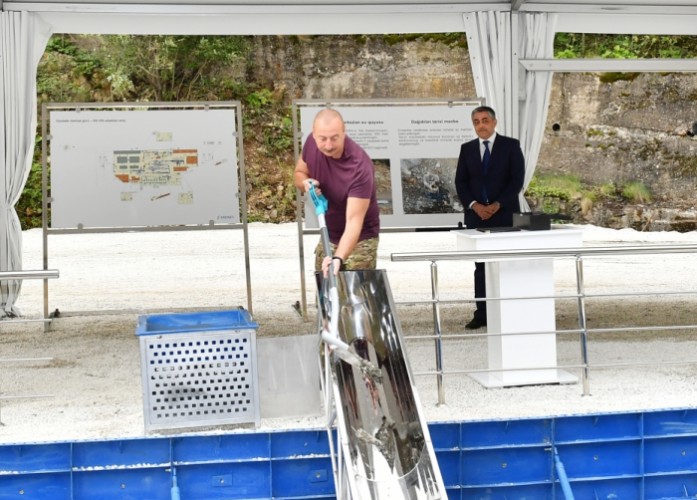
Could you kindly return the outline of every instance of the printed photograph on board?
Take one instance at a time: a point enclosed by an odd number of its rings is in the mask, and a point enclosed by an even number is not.
[[[462,211],[462,206],[457,196],[454,180],[457,163],[457,158],[412,158],[401,160],[402,205],[406,214],[423,214],[454,213]]]

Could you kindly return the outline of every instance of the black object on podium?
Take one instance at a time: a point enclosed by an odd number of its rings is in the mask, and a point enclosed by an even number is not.
[[[513,227],[528,230],[547,230],[551,229],[551,215],[540,212],[522,212],[522,213],[513,213]]]

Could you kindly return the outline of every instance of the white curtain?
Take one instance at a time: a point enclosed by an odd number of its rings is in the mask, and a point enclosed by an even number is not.
[[[51,27],[39,19],[34,13],[20,12],[0,12],[0,90],[2,96],[0,106],[0,271],[14,271],[22,269],[22,236],[20,223],[14,207],[19,199],[29,174],[33,155],[37,121],[36,74],[38,64],[51,34]],[[20,313],[14,306],[20,292],[22,282],[14,280],[0,281],[0,318],[16,316]]]
[[[520,82],[524,87],[524,99],[520,102],[519,113],[519,132],[518,136],[526,161],[526,171],[523,193],[528,186],[535,172],[547,118],[552,83],[553,73],[540,71],[526,72]],[[555,31],[556,15],[543,13],[519,13],[519,59],[553,59],[553,46]],[[529,207],[521,192],[521,211],[529,211]]]
[[[464,14],[464,21],[471,63],[477,95],[485,98],[486,104],[496,111],[498,124],[497,131],[504,135],[513,136],[512,124],[510,118],[512,111],[511,88],[512,84],[511,75],[511,12],[489,11],[481,11]]]

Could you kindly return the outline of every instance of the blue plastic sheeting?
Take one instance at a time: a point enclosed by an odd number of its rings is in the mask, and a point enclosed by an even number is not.
[[[697,408],[653,412],[430,424],[429,431],[450,500],[463,499],[492,500],[565,499],[564,491],[555,470],[554,453],[555,447],[568,479],[567,485],[576,499],[613,499],[654,500],[672,498],[694,498],[697,494]],[[187,499],[335,499],[327,432],[320,429],[270,432],[242,432],[113,440],[0,445],[0,499],[130,499],[137,500],[182,498]],[[178,489],[173,487],[173,475],[176,471]]]
[[[243,309],[206,312],[185,313],[146,315],[139,316],[136,331],[136,336],[208,331],[238,329],[255,329],[259,326],[252,321],[249,312]]]

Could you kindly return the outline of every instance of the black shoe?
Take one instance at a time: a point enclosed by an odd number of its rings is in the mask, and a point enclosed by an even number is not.
[[[482,327],[487,326],[487,322],[485,320],[481,320],[475,317],[470,322],[465,325],[465,329],[478,329]]]

